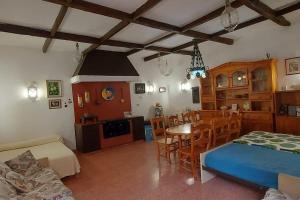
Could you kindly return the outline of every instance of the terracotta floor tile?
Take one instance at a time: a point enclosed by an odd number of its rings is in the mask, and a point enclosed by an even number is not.
[[[191,174],[179,168],[174,159],[171,165],[162,158],[159,166],[156,158],[155,149],[153,143],[139,142],[130,144],[86,154],[78,153],[78,158],[81,165],[81,173],[75,176],[69,177],[64,179],[64,183],[73,191],[74,195],[77,200],[153,200],[157,199],[162,200],[166,199],[179,200],[195,200],[199,199],[206,200],[258,200],[262,198],[261,192],[233,182],[218,177],[203,185],[198,181],[192,182]]]

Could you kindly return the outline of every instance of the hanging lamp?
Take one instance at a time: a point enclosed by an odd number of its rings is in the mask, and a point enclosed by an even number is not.
[[[208,67],[206,67],[203,61],[202,56],[198,47],[197,42],[194,38],[193,43],[194,41],[194,49],[193,51],[191,63],[190,67],[186,69],[186,77],[188,80],[192,78],[193,80],[196,76],[198,78],[203,77],[201,78],[206,78],[206,75]]]
[[[160,73],[161,74],[166,77],[171,75],[173,71],[173,70],[168,64],[167,58],[164,66],[161,62],[161,54],[159,51],[158,62],[158,66]]]
[[[230,32],[234,31],[237,26],[238,26],[239,22],[239,15],[237,9],[233,8],[231,5],[230,0],[225,0],[225,8],[220,17],[223,28],[229,32]]]

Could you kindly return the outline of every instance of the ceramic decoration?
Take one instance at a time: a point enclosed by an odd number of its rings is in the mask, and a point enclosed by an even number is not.
[[[113,100],[115,95],[115,92],[113,88],[109,87],[105,88],[102,90],[102,95],[103,99],[107,100],[110,101],[108,100]]]

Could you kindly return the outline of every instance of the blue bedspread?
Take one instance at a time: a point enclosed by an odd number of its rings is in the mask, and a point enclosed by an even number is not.
[[[281,173],[289,174],[290,175],[300,177],[300,154],[293,154],[288,152],[278,151],[257,146],[251,146],[242,144],[238,144],[232,143],[211,152],[206,155],[205,162],[205,166],[235,177],[254,183],[258,185],[267,187],[276,188],[278,187],[278,174]]]

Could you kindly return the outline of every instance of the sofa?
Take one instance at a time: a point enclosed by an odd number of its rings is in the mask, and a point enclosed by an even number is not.
[[[45,164],[45,159],[42,159],[42,163],[35,159],[33,155],[30,151],[27,151],[12,159],[5,162],[0,162],[0,199],[3,200],[73,200],[72,191],[63,184],[58,175],[53,169],[46,167],[41,166]]]
[[[68,176],[74,175],[80,172],[80,166],[78,160],[76,156],[69,148],[64,145],[63,138],[57,135],[52,135],[44,137],[21,141],[19,142],[0,144],[0,161],[4,162],[17,156],[21,154],[26,151],[30,150],[36,159],[47,158],[49,162],[49,166],[55,171],[56,171],[59,177],[62,178]]]
[[[279,174],[278,179],[278,190],[270,188],[266,193],[264,199],[262,200],[300,200],[300,178],[292,176],[285,174]]]

